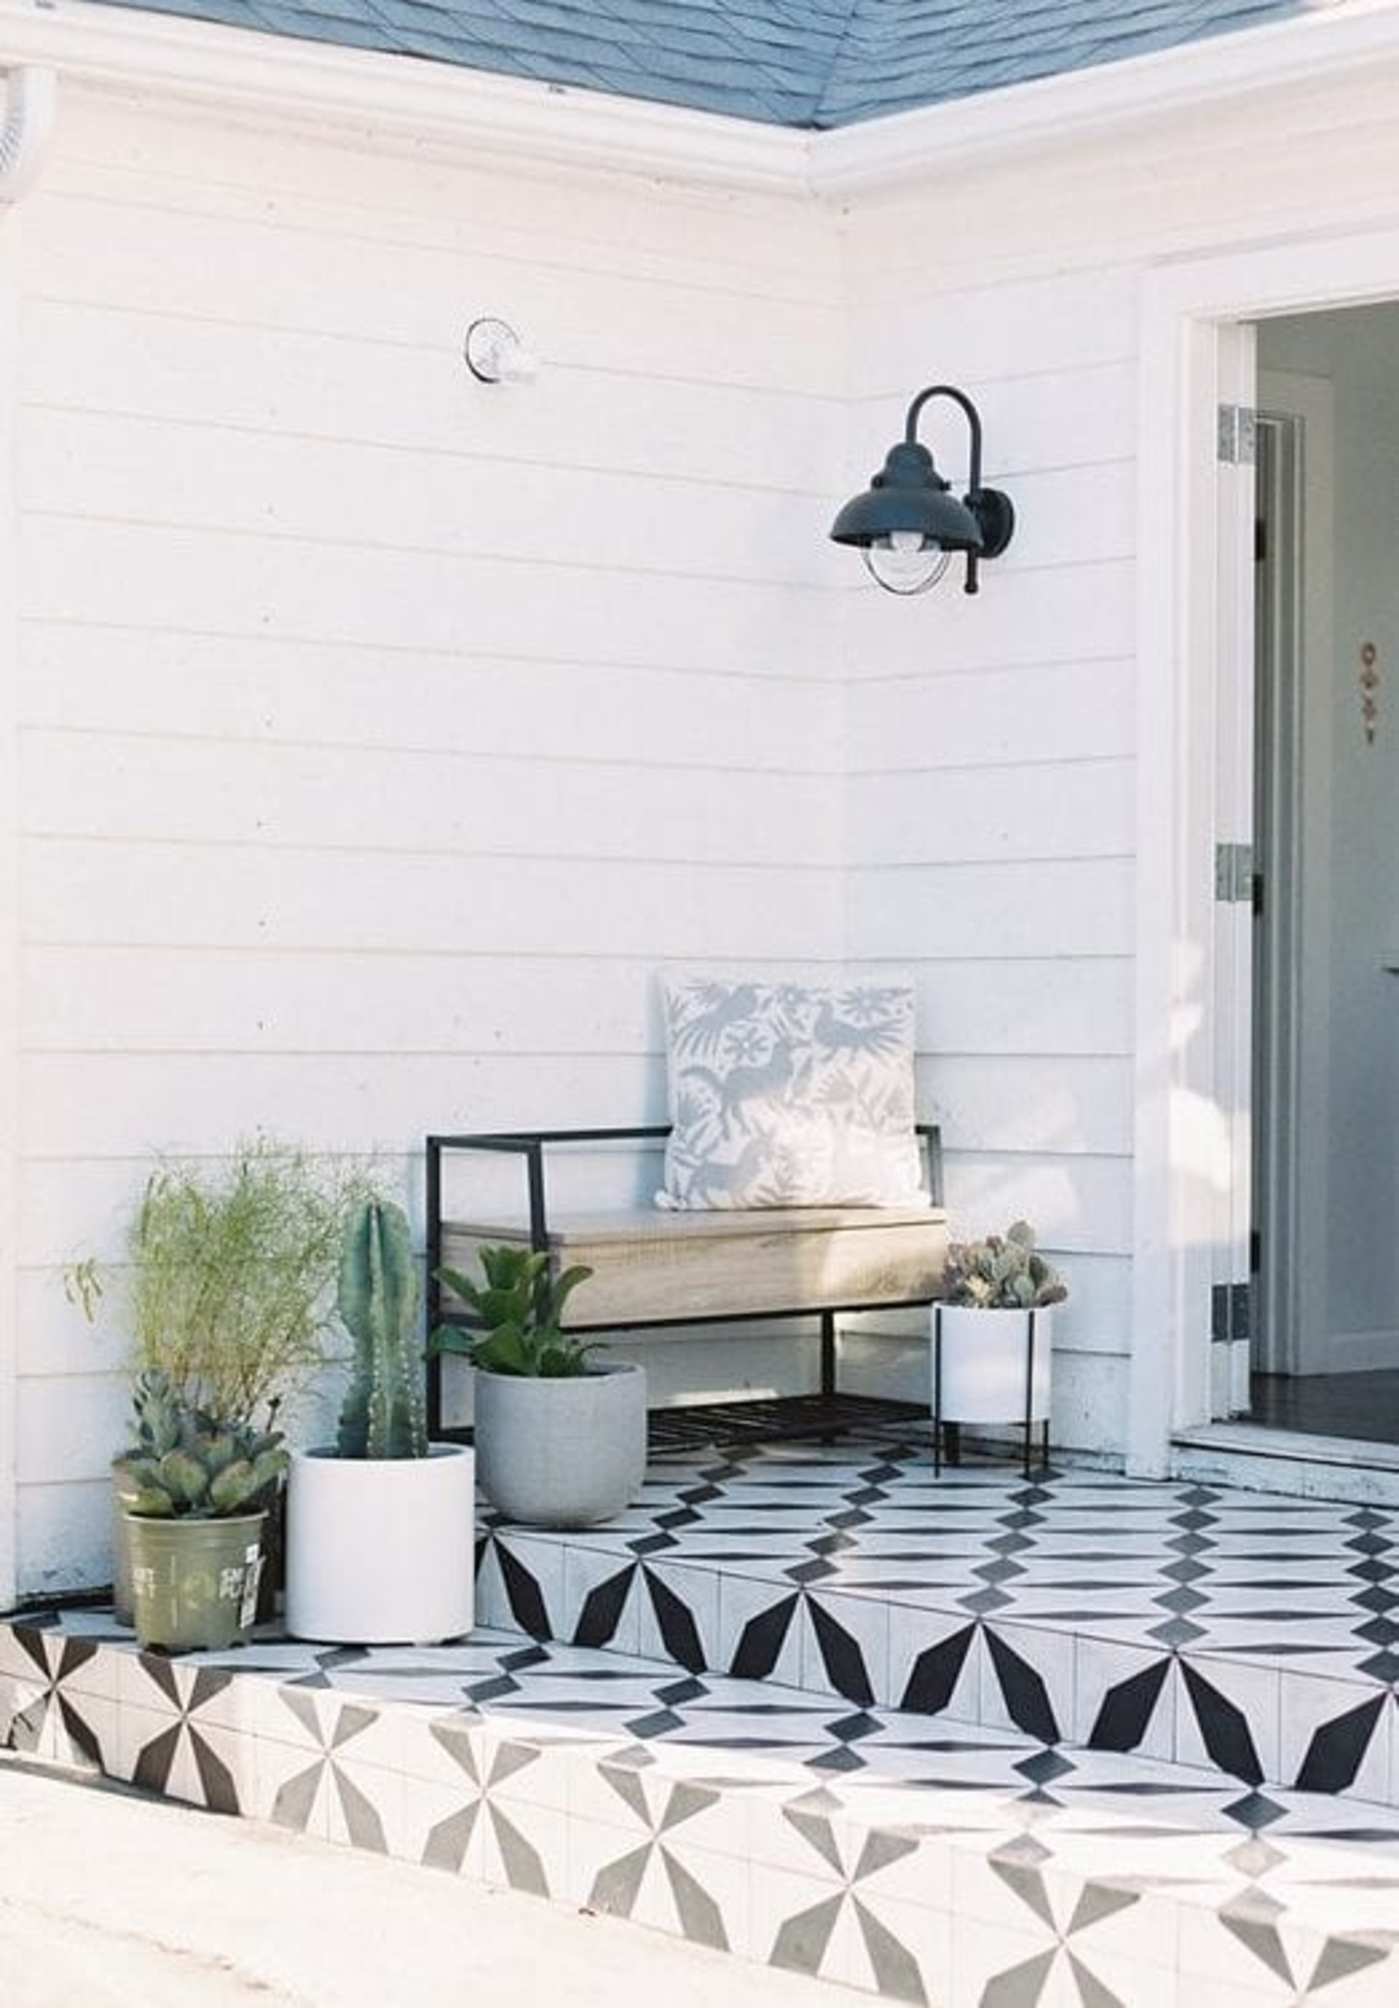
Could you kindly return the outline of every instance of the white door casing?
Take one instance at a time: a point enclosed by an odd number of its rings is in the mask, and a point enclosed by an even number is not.
[[[1128,1469],[1145,1476],[1169,1470],[1172,1434],[1212,1419],[1210,1294],[1222,1221],[1233,1235],[1239,1211],[1229,1182],[1237,1144],[1237,1099],[1226,1073],[1240,1040],[1215,1027],[1216,920],[1213,881],[1218,753],[1216,706],[1221,650],[1253,630],[1221,615],[1221,510],[1216,477],[1217,417],[1221,381],[1237,382],[1238,350],[1228,329],[1266,317],[1399,297],[1399,228],[1270,243],[1154,269],[1143,276],[1139,392],[1137,659],[1138,738],[1135,1173],[1132,1358],[1129,1382]],[[1252,572],[1252,509],[1245,520],[1230,510],[1228,532]]]

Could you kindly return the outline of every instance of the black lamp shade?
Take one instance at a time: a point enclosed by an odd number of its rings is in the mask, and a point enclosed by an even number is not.
[[[889,451],[883,470],[873,478],[870,488],[847,503],[836,517],[829,536],[838,543],[867,549],[899,533],[920,535],[926,544],[951,552],[980,552],[984,546],[983,533],[975,515],[938,474],[930,452],[918,442],[903,441]]]

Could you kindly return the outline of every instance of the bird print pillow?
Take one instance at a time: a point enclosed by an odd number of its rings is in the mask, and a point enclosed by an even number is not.
[[[671,1131],[659,1207],[676,1210],[779,1208],[832,1206],[913,1207],[929,1204],[914,1127],[914,1002],[911,987],[893,984],[834,987],[692,980],[665,983]]]

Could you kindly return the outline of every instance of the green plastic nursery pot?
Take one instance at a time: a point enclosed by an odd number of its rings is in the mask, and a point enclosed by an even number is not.
[[[114,1620],[119,1625],[130,1627],[133,1623],[129,1524],[126,1507],[134,1488],[120,1461],[114,1461],[112,1471],[113,1609]]]
[[[127,1515],[135,1625],[140,1645],[182,1649],[223,1649],[246,1640],[256,1616],[264,1512],[220,1519],[159,1519]]]

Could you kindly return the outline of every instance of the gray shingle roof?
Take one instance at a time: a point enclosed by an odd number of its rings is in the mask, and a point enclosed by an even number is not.
[[[105,0],[105,4],[126,5],[308,39],[411,55],[483,71],[612,93],[795,128],[828,128],[1177,45],[1345,0]]]

